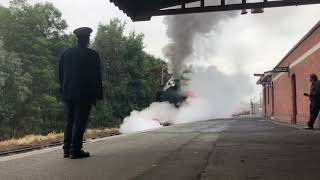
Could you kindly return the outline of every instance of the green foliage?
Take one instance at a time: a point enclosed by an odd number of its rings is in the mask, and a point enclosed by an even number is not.
[[[30,133],[47,133],[53,131],[63,131],[64,124],[63,113],[63,102],[59,99],[60,95],[57,77],[57,69],[60,56],[65,49],[74,45],[76,40],[74,35],[65,33],[68,24],[61,17],[61,12],[50,3],[39,3],[32,5],[28,4],[26,0],[12,0],[8,8],[0,6],[0,132],[0,140],[6,138],[20,136]],[[101,54],[101,60],[105,101],[101,102],[92,110],[90,127],[115,127],[119,125],[122,119],[134,109],[141,109],[149,105],[154,99],[155,92],[160,84],[161,68],[167,65],[163,62],[144,52],[143,35],[132,32],[128,35],[124,34],[126,24],[115,18],[108,24],[100,24],[92,47]]]
[[[8,91],[0,94],[1,101],[6,101],[0,108],[6,110],[0,111],[3,118],[7,125],[3,125],[1,129],[6,129],[6,136],[17,136],[29,133],[45,133],[52,129],[52,124],[56,124],[57,118],[63,123],[61,119],[61,110],[57,116],[57,107],[61,108],[61,102],[56,101],[59,94],[59,87],[56,79],[56,69],[60,55],[64,49],[71,46],[74,42],[74,37],[65,34],[64,32],[67,26],[66,22],[62,19],[60,11],[50,3],[30,5],[24,0],[12,0],[8,9],[1,6],[0,20],[2,23],[0,25],[0,38],[6,51],[2,50],[2,64],[0,64],[0,72],[8,74],[2,77],[0,81],[5,82],[5,89]]]
[[[3,49],[3,45],[1,41],[0,42],[0,101],[0,138],[7,134],[14,124],[14,118],[17,110],[21,109],[21,104],[25,103],[28,98],[32,93],[28,87],[31,82],[31,76],[27,73],[22,72],[22,66],[21,59],[17,57],[16,53],[9,53]]]

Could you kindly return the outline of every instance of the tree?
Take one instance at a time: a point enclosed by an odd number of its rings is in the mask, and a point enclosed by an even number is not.
[[[57,75],[58,63],[61,55],[65,49],[75,45],[75,35],[65,33],[67,22],[61,18],[61,12],[50,3],[39,3],[32,5],[28,4],[26,0],[12,0],[8,8],[0,6],[0,84],[0,139],[11,137],[18,137],[30,133],[41,134],[53,131],[63,131],[64,124],[63,111],[63,102],[61,102]],[[99,103],[92,113],[91,127],[115,127],[119,125],[122,119],[134,109],[141,109],[147,106],[154,100],[156,91],[160,83],[159,69],[165,66],[164,62],[148,54],[144,50],[142,34],[131,33],[125,36],[125,23],[115,18],[108,24],[99,26],[93,46],[100,54],[102,67],[104,92],[105,101]]]
[[[45,133],[49,131],[52,124],[56,124],[57,120],[59,124],[63,123],[63,119],[58,119],[50,117],[53,112],[57,112],[57,107],[62,108],[62,103],[58,101],[59,93],[59,86],[57,82],[56,71],[59,58],[64,49],[74,44],[75,37],[64,33],[67,26],[66,21],[61,18],[61,12],[50,3],[38,3],[34,5],[30,5],[24,0],[12,0],[8,9],[1,6],[0,21],[0,37],[4,44],[3,48],[9,52],[14,52],[15,56],[20,59],[20,66],[22,74],[29,74],[32,80],[31,83],[24,84],[30,93],[23,106],[16,110],[14,120],[19,123],[14,128],[19,128],[19,132],[12,135],[20,135],[33,132],[40,133]],[[63,111],[59,111],[60,115],[57,114],[53,117],[61,117]],[[62,126],[58,129],[63,130]],[[0,69],[4,68],[0,65]]]
[[[149,105],[156,98],[154,93],[160,84],[160,79],[157,75],[156,70],[160,68],[164,62],[144,52],[143,39],[143,34],[137,34],[133,32],[126,36],[124,33],[125,27],[125,23],[120,21],[119,19],[112,19],[108,25],[100,24],[92,47],[97,50],[101,54],[103,71],[103,83],[105,91],[104,94],[107,101],[98,106],[96,114],[108,114],[110,119],[115,119],[115,123],[119,124],[123,118],[129,114],[134,109],[141,109]],[[108,108],[108,112],[102,112],[100,106],[104,106]]]
[[[27,73],[23,73],[21,65],[22,67],[21,59],[17,57],[16,53],[10,53],[6,52],[3,48],[3,44],[0,40],[0,102],[0,137],[4,137],[9,134],[12,134],[16,124],[15,120],[15,116],[21,107],[21,105],[25,103],[28,98],[31,94],[31,92],[28,86],[32,82],[31,76]]]

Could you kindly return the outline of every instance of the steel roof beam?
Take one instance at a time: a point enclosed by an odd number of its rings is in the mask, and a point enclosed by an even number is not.
[[[290,6],[306,5],[311,4],[320,4],[320,0],[291,0],[273,1],[269,1],[265,0],[262,2],[249,3],[244,0],[243,0],[241,4],[229,4],[213,6],[205,6],[205,4],[203,4],[204,6],[188,8],[167,9],[163,10],[157,10],[141,12],[137,12],[134,14],[138,17],[147,17],[156,16],[169,15],[184,14],[194,13],[215,12],[222,11],[241,10],[246,9],[267,8],[279,7]]]

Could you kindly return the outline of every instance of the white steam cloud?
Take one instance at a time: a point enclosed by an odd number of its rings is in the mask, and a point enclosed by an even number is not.
[[[186,91],[190,91],[193,93],[193,97],[187,99],[187,101],[178,110],[172,105],[166,102],[157,102],[153,103],[147,108],[141,111],[133,111],[129,116],[125,118],[123,123],[120,127],[120,133],[129,133],[162,127],[162,123],[178,124],[211,119],[230,116],[238,106],[244,95],[251,93],[252,90],[248,78],[244,74],[240,73],[228,76],[219,71],[214,65],[209,67],[195,67],[195,71],[191,78],[188,86],[183,88]]]
[[[235,17],[237,12],[225,12],[223,13],[211,13],[170,16],[166,17],[164,21],[167,26],[167,34],[171,41],[168,45],[163,48],[163,52],[169,60],[169,70],[173,75],[174,78],[179,78],[185,67],[192,64],[194,68],[191,78],[186,87],[183,87],[183,91],[191,91],[195,97],[190,98],[178,109],[167,103],[154,103],[140,112],[134,111],[125,119],[119,130],[123,133],[127,133],[161,127],[163,122],[168,122],[172,124],[177,124],[196,121],[206,120],[214,118],[230,116],[238,106],[241,100],[249,95],[253,91],[249,83],[249,78],[240,71],[229,75],[220,72],[217,67],[212,65],[205,67],[199,66],[199,59],[206,59],[207,53],[200,55],[196,53],[199,49],[207,49],[206,44],[196,43],[200,40],[209,38],[213,34],[219,34],[220,25]]]
[[[154,102],[147,108],[141,111],[132,111],[130,115],[123,120],[123,124],[120,127],[120,132],[123,133],[129,133],[133,132],[140,131],[162,127],[161,123],[168,122],[173,123],[173,119],[176,115],[177,114],[177,110],[173,105],[166,102]]]
[[[196,68],[196,71],[193,76],[187,89],[193,92],[196,97],[200,97],[205,99],[210,107],[211,114],[215,117],[228,117],[239,107],[241,100],[245,99],[252,91],[252,87],[250,86],[249,77],[245,74],[241,72],[235,73],[236,74],[227,75],[220,71],[214,66],[207,67],[200,67]]]

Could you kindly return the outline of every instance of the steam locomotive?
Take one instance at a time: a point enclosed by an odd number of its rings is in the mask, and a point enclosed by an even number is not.
[[[177,108],[178,108],[184,103],[188,96],[181,92],[181,88],[180,81],[179,79],[172,79],[168,81],[165,87],[159,90],[156,95],[156,101],[161,102],[168,102],[172,104]]]

